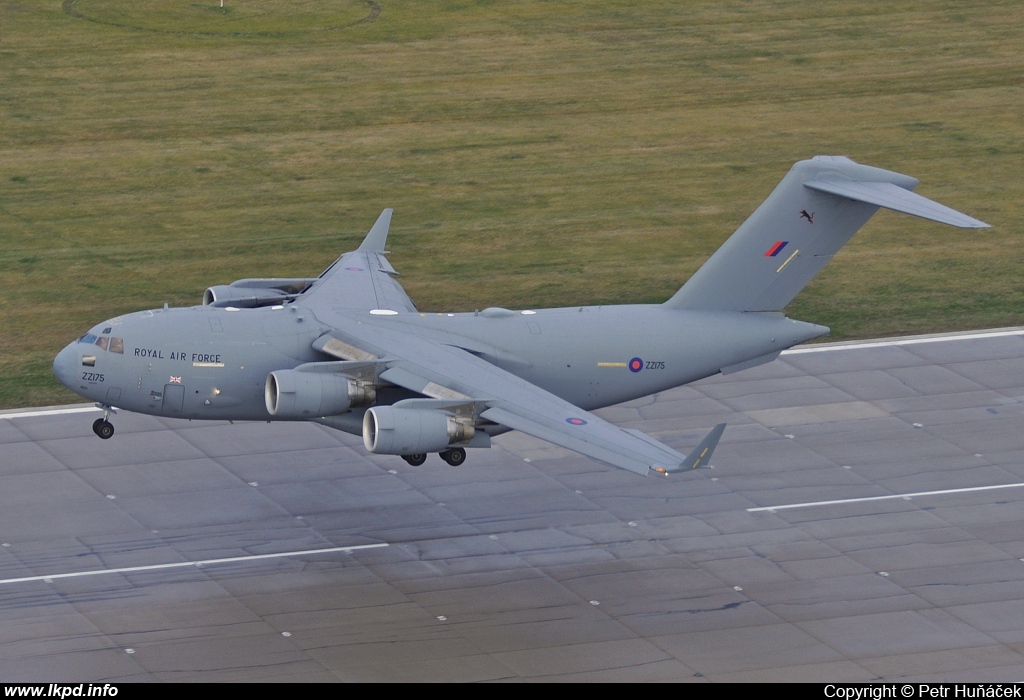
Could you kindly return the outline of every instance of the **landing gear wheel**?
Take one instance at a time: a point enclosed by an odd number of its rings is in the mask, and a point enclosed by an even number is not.
[[[114,426],[108,421],[102,418],[99,418],[94,422],[92,427],[95,434],[102,439],[110,439],[114,433]]]
[[[412,466],[417,467],[422,465],[426,461],[427,455],[425,454],[415,454],[411,455],[402,455],[402,457],[406,462]]]
[[[463,464],[466,458],[466,451],[462,448],[455,448],[438,453],[440,457],[451,466],[459,466]]]

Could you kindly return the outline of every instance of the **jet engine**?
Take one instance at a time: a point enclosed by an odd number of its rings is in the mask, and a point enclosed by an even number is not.
[[[375,388],[342,374],[291,370],[280,370],[269,373],[265,387],[265,399],[267,410],[272,416],[285,419],[291,418],[304,419],[334,415],[346,411],[350,406],[371,403],[376,397]]]
[[[459,421],[454,417],[440,410],[397,408],[390,406],[378,406],[366,410],[363,421],[363,438],[366,449],[372,453],[396,455],[417,455],[443,451],[456,444],[466,442],[473,438],[475,429],[473,425]]]
[[[283,303],[293,299],[311,284],[313,280],[297,278],[251,278],[233,281],[230,285],[218,285],[208,288],[203,294],[203,305],[218,307],[255,308]]]
[[[202,303],[207,306],[218,307],[251,308],[280,304],[294,297],[277,290],[259,290],[238,288],[227,285],[216,285],[205,290]]]

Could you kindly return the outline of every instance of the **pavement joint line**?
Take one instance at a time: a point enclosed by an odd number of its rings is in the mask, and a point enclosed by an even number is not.
[[[1003,484],[955,489],[878,496],[824,501],[749,508],[745,510],[749,512],[767,512],[834,505],[886,500],[909,499],[920,497],[953,494],[1011,488],[1024,487],[1024,482],[1020,483]]]
[[[306,550],[206,560],[118,568],[25,577],[0,580],[0,585],[24,582],[41,581],[111,574],[143,572],[175,568],[211,566],[221,564],[297,556],[316,555],[337,552],[345,552],[388,547],[388,543],[348,546],[322,549]]]

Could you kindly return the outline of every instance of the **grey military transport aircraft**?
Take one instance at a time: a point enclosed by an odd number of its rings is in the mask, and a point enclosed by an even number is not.
[[[398,283],[384,250],[393,211],[385,209],[360,245],[315,278],[244,279],[206,289],[201,306],[142,311],[104,321],[62,350],[53,363],[59,381],[106,411],[92,428],[104,440],[115,432],[108,416],[117,408],[147,414],[193,419],[314,421],[362,437],[367,451],[398,456],[417,466],[432,452],[453,466],[464,462],[467,448],[489,447],[492,436],[514,429],[641,475],[672,473],[706,465],[726,425],[717,425],[687,456],[638,431],[617,427],[588,412],[721,373],[727,374],[773,361],[782,350],[829,333],[826,327],[787,318],[780,312],[880,206],[962,228],[980,228],[988,225],[912,192],[919,180],[838,157],[820,156],[796,164],[762,205],[672,297],[662,304],[514,310],[491,307],[475,313],[420,313]]]

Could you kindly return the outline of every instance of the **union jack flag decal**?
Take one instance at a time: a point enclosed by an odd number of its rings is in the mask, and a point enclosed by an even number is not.
[[[169,381],[171,383],[181,384],[181,376],[170,376]]]

